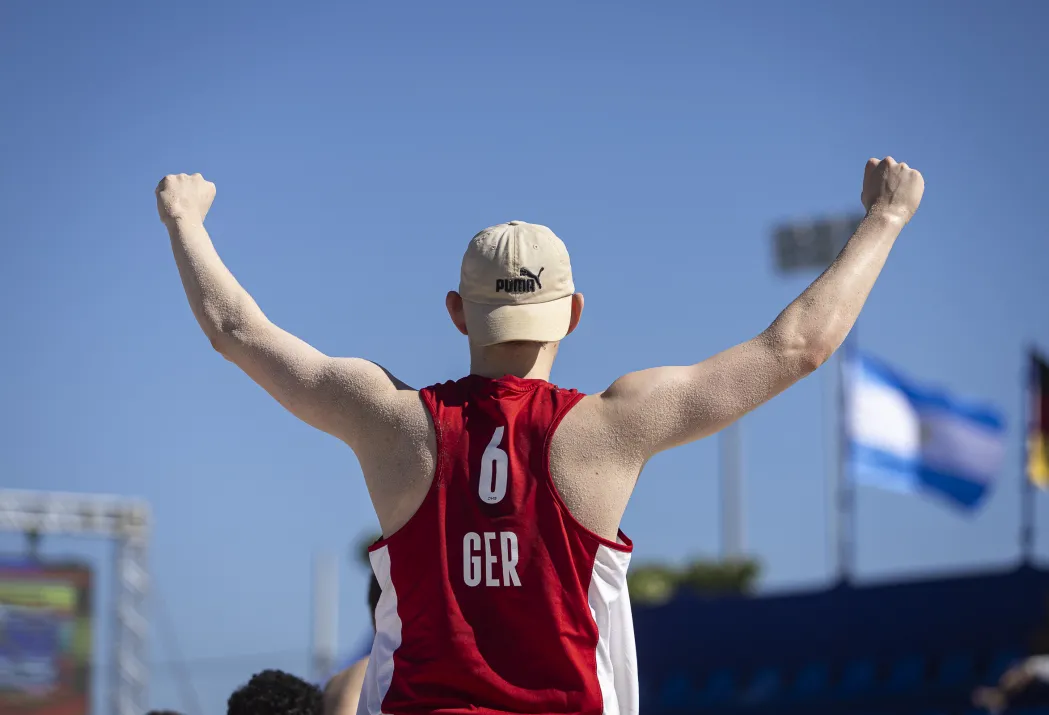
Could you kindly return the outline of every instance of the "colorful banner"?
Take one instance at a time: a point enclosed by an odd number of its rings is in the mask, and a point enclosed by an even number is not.
[[[84,564],[54,563],[0,558],[0,713],[7,715],[88,715],[90,704],[92,637],[91,570]]]

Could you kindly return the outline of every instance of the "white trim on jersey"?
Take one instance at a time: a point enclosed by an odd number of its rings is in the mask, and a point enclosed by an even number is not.
[[[638,696],[636,690],[636,657],[633,645],[633,626],[627,590],[626,576],[631,554],[601,544],[596,553],[591,581],[588,590],[588,601],[599,635],[596,651],[597,676],[603,700],[603,715],[636,715]]]
[[[388,545],[383,546],[369,553],[369,559],[377,579],[383,590],[375,610],[376,632],[366,672],[358,707],[358,715],[381,715],[381,707],[391,685],[394,672],[394,654],[401,644],[402,625],[397,610],[397,594],[390,575],[390,560]]]
[[[612,604],[612,618],[613,628],[610,640],[610,648],[613,665],[614,682],[619,706],[619,715],[639,715],[639,682],[635,639],[629,590],[624,582],[618,599]]]

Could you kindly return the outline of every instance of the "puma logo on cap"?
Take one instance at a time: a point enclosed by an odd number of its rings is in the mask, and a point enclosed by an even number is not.
[[[535,281],[539,289],[542,289],[542,284],[540,280],[540,276],[545,268],[540,268],[539,272],[538,274],[534,274],[526,268],[520,268],[520,275],[526,277],[530,278]]]
[[[526,268],[520,268],[520,278],[496,279],[496,292],[519,293],[530,293],[542,288],[540,277],[545,267],[542,267],[537,274]]]

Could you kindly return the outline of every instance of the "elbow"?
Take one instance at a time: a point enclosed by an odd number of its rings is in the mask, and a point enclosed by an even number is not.
[[[232,334],[217,327],[212,325],[202,326],[212,348],[217,352],[228,359],[231,351],[233,340]]]
[[[823,336],[808,336],[795,332],[774,331],[770,338],[773,343],[775,352],[785,364],[792,365],[792,372],[796,372],[799,378],[813,373],[828,361],[837,347]]]
[[[214,336],[209,335],[209,341],[213,349],[227,361],[235,364],[239,364],[237,359],[236,342],[232,336],[220,332]]]
[[[249,347],[258,343],[268,323],[261,321],[227,320],[222,322],[216,321],[203,321],[201,325],[213,349],[229,361],[239,364],[239,361]]]
[[[212,347],[215,351],[224,356],[226,355],[226,351],[223,339],[221,333],[207,333],[207,336]]]
[[[205,309],[203,315],[197,317],[199,324],[214,350],[228,358],[230,351],[234,348],[237,341],[243,337],[247,323],[241,315],[232,316]]]
[[[818,341],[805,345],[800,352],[798,359],[805,374],[811,374],[821,367],[828,361],[835,351],[834,347],[825,341]]]

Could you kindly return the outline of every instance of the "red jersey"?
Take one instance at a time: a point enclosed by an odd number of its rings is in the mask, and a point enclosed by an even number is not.
[[[626,577],[632,544],[621,532],[616,542],[601,538],[577,523],[562,501],[551,479],[548,456],[552,437],[562,418],[584,395],[537,379],[469,377],[424,389],[421,395],[435,426],[438,457],[433,482],[419,509],[399,531],[371,546],[370,561],[383,591],[376,610],[376,633],[358,710],[361,715],[414,715],[445,714],[634,715],[637,711],[636,659]]]

